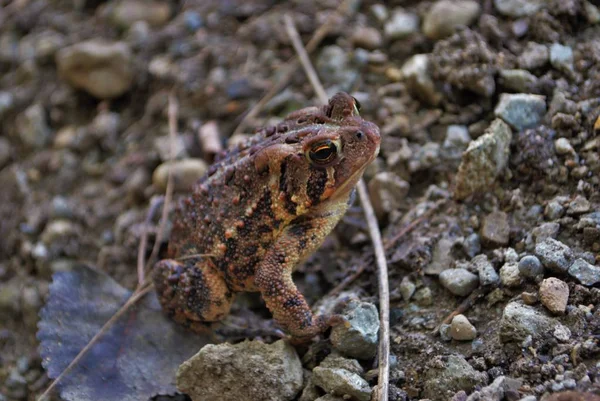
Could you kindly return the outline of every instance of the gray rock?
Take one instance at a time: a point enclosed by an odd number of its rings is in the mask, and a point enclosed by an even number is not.
[[[446,136],[443,143],[441,151],[441,156],[447,160],[459,160],[471,141],[471,138],[467,127],[463,125],[449,125],[446,130]]]
[[[424,306],[431,306],[433,303],[433,295],[431,289],[428,287],[422,287],[416,291],[413,297],[415,302],[419,305]]]
[[[521,401],[537,401],[537,397],[532,395],[528,396],[526,396],[518,400]]]
[[[383,39],[381,35],[380,30],[375,28],[362,26],[356,28],[353,33],[351,39],[355,47],[358,47],[370,50],[373,50],[379,48],[383,45]]]
[[[531,233],[536,243],[542,242],[549,238],[556,238],[560,229],[560,224],[556,222],[545,222],[539,226],[534,228]]]
[[[397,8],[393,10],[390,20],[384,25],[384,32],[386,37],[393,40],[404,38],[418,31],[419,29],[419,19],[418,15],[408,12],[401,8]]]
[[[522,54],[518,58],[518,62],[520,67],[527,70],[531,70],[539,68],[544,66],[549,60],[549,51],[547,46],[533,42],[529,42],[526,46]]]
[[[521,131],[528,128],[533,128],[539,125],[546,111],[546,105],[545,96],[540,95],[519,93],[520,94],[510,94],[504,93],[500,95],[500,100],[494,111],[495,115],[503,120],[516,130]]]
[[[484,384],[487,379],[487,374],[476,371],[461,355],[449,355],[443,366],[435,366],[426,370],[424,389],[423,393],[424,397],[437,401],[447,400],[451,398],[453,394],[460,390],[471,391],[474,386]]]
[[[403,65],[401,69],[401,73],[408,90],[410,91],[412,95],[431,105],[437,105],[440,101],[442,97],[440,93],[437,90],[430,74],[430,60],[428,55],[424,54],[416,54],[409,58]]]
[[[537,82],[537,77],[526,70],[522,69],[504,69],[499,72],[500,78],[501,76],[503,86],[509,89],[517,92],[528,93],[536,86]]]
[[[408,302],[411,298],[415,292],[416,288],[416,285],[412,282],[408,276],[404,276],[399,286],[399,290],[402,297],[404,301]]]
[[[544,214],[547,218],[551,220],[555,220],[559,218],[563,215],[565,211],[565,207],[558,200],[554,199],[549,202],[546,206],[544,210]]]
[[[381,23],[385,22],[389,17],[389,12],[386,6],[382,4],[375,4],[370,7],[370,11],[377,21]]]
[[[483,217],[481,232],[481,238],[483,242],[495,247],[508,245],[509,240],[510,228],[508,221],[508,216],[505,212],[499,211],[495,211]]]
[[[455,241],[451,238],[446,237],[440,238],[433,248],[432,254],[431,261],[423,270],[425,274],[432,275],[438,275],[449,267],[453,260],[452,253],[452,249]]]
[[[573,263],[568,270],[569,275],[575,278],[582,284],[587,286],[591,286],[599,282],[600,282],[600,267],[593,265],[589,263],[584,259],[578,258]]]
[[[499,119],[493,121],[484,134],[470,143],[467,149],[463,154],[461,163],[456,176],[456,184],[455,197],[460,200],[465,198],[474,193],[486,191],[494,182],[496,178],[505,167],[509,158],[510,150],[510,144],[512,137],[512,132],[509,126]]]
[[[330,339],[334,348],[343,354],[353,358],[366,359],[374,357],[377,352],[379,325],[379,318],[376,306],[370,303],[365,302],[351,301],[346,307],[342,313],[347,323],[334,326],[331,332]]]
[[[574,257],[571,249],[560,241],[550,238],[538,243],[535,248],[535,254],[540,260],[544,266],[554,271],[562,273],[566,273],[568,269],[571,265]]]
[[[568,138],[559,138],[554,142],[555,146],[556,153],[560,155],[564,155],[568,154],[573,155],[575,152]]]
[[[452,339],[460,341],[470,341],[476,338],[477,333],[476,329],[463,314],[457,314],[452,320],[450,327],[449,334]]]
[[[137,22],[144,22],[151,26],[157,27],[165,24],[171,18],[171,7],[168,2],[139,0],[124,0],[116,3],[108,12],[111,23],[120,28],[127,29]]]
[[[422,28],[424,34],[429,38],[435,40],[442,39],[453,34],[457,26],[467,26],[474,22],[480,13],[480,6],[478,2],[471,0],[439,0],[431,6],[425,15]]]
[[[441,285],[457,296],[465,296],[470,294],[479,284],[479,280],[478,276],[461,267],[456,269],[448,269],[442,272],[439,276]]]
[[[162,162],[168,162],[169,160],[182,159],[186,158],[188,156],[184,139],[181,136],[177,136],[175,140],[171,144],[171,138],[167,135],[163,136],[157,137],[154,140],[154,148],[157,152]],[[173,155],[171,155],[171,150],[173,147]]]
[[[14,97],[11,92],[4,91],[0,91],[0,117],[1,117],[13,108],[14,104]]]
[[[339,46],[331,45],[323,48],[319,54],[315,66],[321,79],[331,85],[336,85],[343,90],[349,91],[351,87],[354,83],[358,76],[358,72],[352,68],[349,53]]]
[[[546,4],[546,0],[494,0],[494,4],[496,9],[502,14],[509,17],[522,17],[532,15],[542,8]]]
[[[510,288],[514,288],[520,286],[521,282],[521,278],[519,269],[517,263],[505,263],[500,269],[499,276],[500,274],[500,280],[503,286]]]
[[[60,75],[73,86],[83,90],[100,99],[108,99],[120,96],[130,89],[134,81],[134,73],[132,55],[130,49],[125,43],[117,42],[108,42],[97,40],[90,40],[64,48],[57,53],[56,61]]]
[[[536,256],[532,255],[526,255],[519,261],[518,266],[519,272],[523,277],[534,278],[543,275],[544,271],[544,267],[540,261]]]
[[[377,173],[369,182],[368,187],[370,196],[372,200],[374,209],[378,217],[381,218],[393,211],[398,209],[404,202],[410,188],[410,184],[392,172],[385,171]]]
[[[567,215],[576,215],[583,214],[589,212],[591,205],[590,201],[586,197],[582,195],[577,195],[575,199],[571,201],[567,210]]]
[[[565,312],[568,301],[569,293],[569,286],[563,281],[554,277],[550,277],[543,280],[540,286],[539,293],[539,297],[542,304],[551,312],[555,314],[562,314]]]
[[[481,247],[480,238],[477,233],[473,233],[466,237],[463,243],[463,248],[465,252],[468,256],[472,258],[481,252]]]
[[[485,254],[480,254],[482,255],[478,255],[471,260],[472,267],[478,272],[480,284],[483,286],[497,286],[500,282],[500,278],[498,274],[495,270],[491,262],[490,262]]]
[[[165,190],[167,184],[169,172],[169,168],[172,168],[172,174],[175,191],[189,191],[193,184],[206,173],[207,169],[206,163],[200,159],[189,158],[160,164],[153,172],[152,180],[154,185],[161,190]]]
[[[282,340],[269,345],[258,341],[247,341],[234,345],[225,343],[217,345],[206,345],[197,354],[181,365],[177,373],[177,387],[180,391],[188,394],[192,399],[199,400],[219,399],[224,401],[235,400],[245,401],[258,400],[292,400],[301,389],[303,384],[303,374],[301,362],[294,348]]]
[[[498,376],[493,382],[493,383],[469,395],[466,401],[500,401],[505,399],[505,392],[510,391],[516,394],[521,386],[523,381],[522,379],[515,379],[504,376]]]
[[[329,354],[319,365],[320,367],[325,368],[340,369],[344,369],[348,371],[356,374],[360,376],[364,376],[364,370],[358,361],[354,359],[350,359],[334,354]]]
[[[560,71],[567,72],[571,72],[573,69],[573,63],[574,59],[573,55],[573,51],[571,47],[562,45],[557,43],[550,46],[550,62],[553,67]]]
[[[372,390],[367,381],[357,374],[341,368],[330,368],[318,366],[313,369],[313,374],[312,379],[314,384],[320,387],[327,392],[337,396],[346,397],[360,401],[369,401],[371,396]]]
[[[521,304],[517,302],[512,302],[507,304],[504,310],[500,325],[499,335],[502,342],[523,342],[529,335],[534,339],[539,339],[548,338],[554,332],[555,328],[562,325],[558,321],[533,307]]]
[[[24,145],[30,148],[36,149],[40,149],[46,146],[50,142],[51,136],[51,131],[48,125],[44,108],[39,104],[33,104],[20,114],[17,116],[16,123],[17,130],[21,140]]]
[[[600,9],[589,1],[584,1],[583,5],[586,17],[586,18],[590,24],[596,24],[600,22]]]

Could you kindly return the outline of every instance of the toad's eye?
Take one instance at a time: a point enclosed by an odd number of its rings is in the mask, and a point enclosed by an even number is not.
[[[320,142],[312,146],[307,155],[310,161],[321,165],[326,164],[334,160],[338,152],[338,149],[335,143],[329,140],[325,140],[327,141]]]
[[[357,112],[360,112],[361,109],[361,105],[359,101],[354,97],[353,96],[354,102],[354,107],[355,107]]]

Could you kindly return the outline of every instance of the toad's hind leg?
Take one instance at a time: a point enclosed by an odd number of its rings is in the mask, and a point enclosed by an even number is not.
[[[153,279],[160,303],[167,314],[174,320],[197,332],[205,331],[208,326],[207,322],[213,322],[221,320],[228,314],[234,297],[223,279],[215,269],[211,259],[190,258],[182,261],[167,259],[159,261],[154,268]]]

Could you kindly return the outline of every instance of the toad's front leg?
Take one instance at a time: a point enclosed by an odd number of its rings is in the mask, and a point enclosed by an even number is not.
[[[302,260],[304,256],[309,254],[320,245],[325,235],[330,231],[335,222],[325,218],[318,218],[294,224],[287,228],[274,244],[258,267],[255,277],[255,283],[273,316],[278,323],[293,337],[297,339],[308,339],[326,330],[333,320],[327,316],[313,314],[305,299],[296,287],[292,280],[292,273],[296,265]]]

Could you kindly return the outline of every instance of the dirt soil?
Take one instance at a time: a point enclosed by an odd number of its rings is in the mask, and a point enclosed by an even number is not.
[[[352,1],[348,13],[335,15],[329,33],[310,56],[329,95],[341,90],[351,92],[362,104],[361,115],[379,124],[383,136],[380,156],[365,174],[387,248],[391,299],[391,366],[390,400],[463,399],[503,376],[521,380],[505,389],[498,400],[539,399],[567,389],[600,394],[600,119],[600,10],[591,2],[581,0],[461,1],[396,1]],[[205,133],[223,147],[241,138],[231,136],[245,114],[281,77],[282,66],[295,55],[282,22],[285,14],[291,15],[305,43],[339,5],[337,0],[276,2],[272,0],[108,1],[0,0],[0,385],[0,400],[34,400],[49,385],[37,351],[36,326],[53,274],[86,260],[128,288],[135,288],[137,250],[150,198],[164,192],[165,179],[156,170],[168,157],[167,99],[173,88],[179,107],[177,157],[185,161],[179,166],[176,197],[184,194],[187,183],[202,174],[216,153]],[[360,205],[358,201],[324,244],[296,273],[296,281],[312,306],[367,259],[368,267],[346,290],[363,300],[378,304],[376,268]],[[285,88],[243,129],[244,134],[318,101],[303,71],[298,68]],[[471,305],[462,312],[468,320],[440,326],[445,318],[470,295]],[[253,298],[233,310],[234,315],[249,309],[270,320],[262,303]],[[452,356],[459,356],[465,373],[451,376]],[[414,229],[398,238],[398,233],[418,219]],[[367,370],[377,366],[373,359],[360,361]]]

